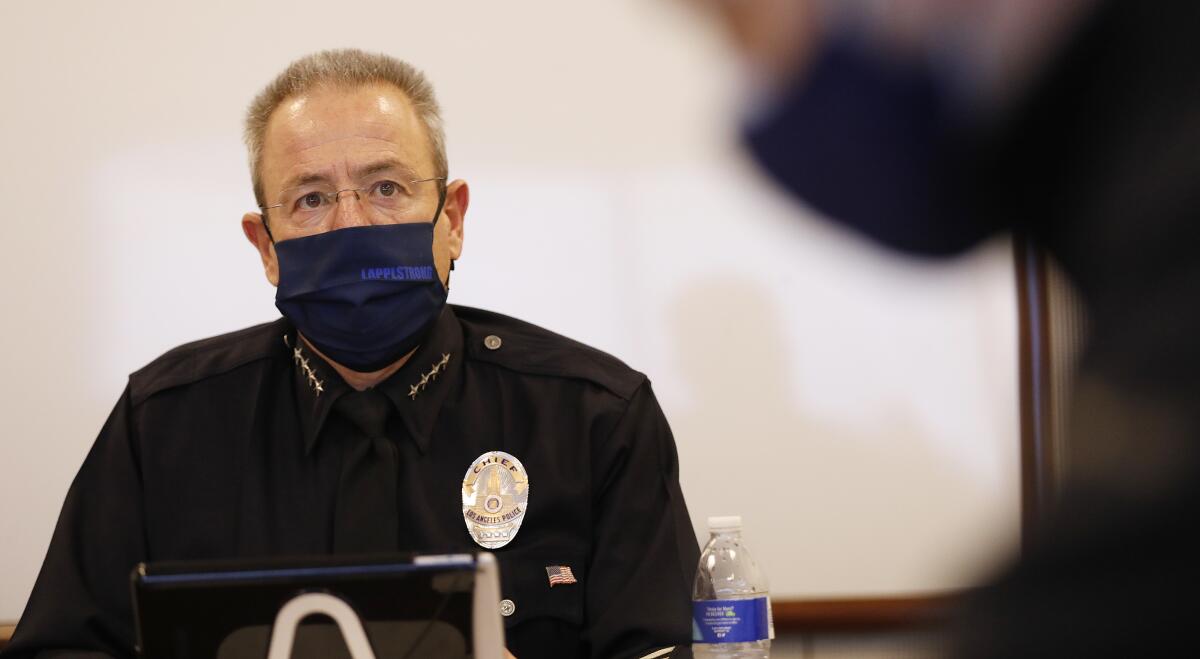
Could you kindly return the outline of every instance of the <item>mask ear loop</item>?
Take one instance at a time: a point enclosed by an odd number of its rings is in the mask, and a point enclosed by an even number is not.
[[[266,211],[264,210],[260,215],[260,219],[264,228],[268,235],[269,239],[272,244],[276,244],[266,219]]]
[[[439,182],[439,202],[432,223],[436,228],[436,225],[444,208],[447,191],[444,181]]]
[[[447,192],[444,182],[439,182],[439,203],[432,224],[435,228],[443,210]],[[445,286],[448,294],[450,288],[450,275],[448,272]],[[449,270],[452,271],[455,269],[455,259],[450,260]]]

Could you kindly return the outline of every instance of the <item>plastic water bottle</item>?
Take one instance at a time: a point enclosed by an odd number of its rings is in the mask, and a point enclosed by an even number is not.
[[[693,654],[698,659],[766,659],[769,655],[770,642],[774,634],[766,577],[743,545],[741,535],[742,520],[740,516],[708,517],[710,537],[702,552],[693,590]]]

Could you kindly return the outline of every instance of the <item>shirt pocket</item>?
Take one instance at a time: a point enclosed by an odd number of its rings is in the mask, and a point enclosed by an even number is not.
[[[582,628],[584,608],[583,602],[585,581],[584,562],[567,556],[536,556],[508,555],[498,557],[501,579],[501,612],[507,629],[528,621],[539,620],[556,621],[577,629]],[[547,569],[554,570],[556,583],[551,584],[551,575]]]

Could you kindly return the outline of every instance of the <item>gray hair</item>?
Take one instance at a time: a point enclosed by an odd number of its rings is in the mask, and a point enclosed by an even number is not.
[[[261,163],[265,133],[269,117],[285,100],[323,85],[354,87],[374,83],[390,83],[400,90],[412,104],[426,131],[431,147],[436,177],[446,177],[448,173],[444,131],[439,109],[432,86],[422,72],[407,63],[384,54],[370,53],[355,49],[325,50],[294,61],[256,96],[248,108],[245,121],[244,138],[247,147],[255,197],[260,206],[266,205],[261,179]]]

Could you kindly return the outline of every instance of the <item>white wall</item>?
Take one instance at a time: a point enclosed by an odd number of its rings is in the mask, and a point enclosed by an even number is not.
[[[272,294],[237,223],[253,205],[239,139],[241,112],[253,94],[292,58],[323,47],[356,46],[407,58],[432,76],[446,110],[452,174],[473,183],[465,254],[455,275],[452,301],[498,309],[594,344],[649,374],[677,434],[686,493],[699,533],[706,515],[736,512],[746,517],[748,541],[783,596],[907,593],[965,586],[1014,539],[1017,522],[1017,430],[1014,303],[1008,246],[999,242],[944,266],[891,257],[803,212],[762,182],[737,149],[732,134],[734,66],[704,25],[674,3],[616,0],[587,3],[380,2],[330,4],[297,0],[284,3],[45,2],[0,4],[0,145],[0,195],[6,211],[1,275],[6,285],[0,336],[0,620],[18,617],[40,563],[66,489],[129,373],[175,344],[273,318]]]

